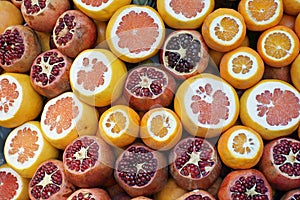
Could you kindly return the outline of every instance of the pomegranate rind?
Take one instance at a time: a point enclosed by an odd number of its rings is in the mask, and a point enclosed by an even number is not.
[[[85,197],[87,195],[91,195],[87,197],[91,198],[89,199],[100,200],[111,200],[110,196],[108,194],[104,189],[98,188],[81,188],[77,190],[68,197],[67,200],[71,200],[76,199],[80,197],[82,197],[78,195],[83,195]]]
[[[202,73],[187,79],[179,85],[175,95],[174,102],[174,110],[180,118],[184,128],[191,135],[205,138],[209,138],[216,137],[229,128],[234,125],[238,118],[239,112],[239,98],[234,88],[228,83],[223,79],[215,75],[207,73]],[[212,124],[206,123],[206,124],[198,122],[199,113],[194,113],[192,107],[193,103],[196,103],[192,99],[194,95],[198,95],[197,91],[200,86],[204,88],[209,85],[212,89],[211,93],[223,93],[226,98],[226,102],[230,104],[226,106],[228,116],[222,119],[220,118],[218,123]],[[222,109],[222,105],[216,104],[209,113],[207,111],[207,115],[211,116],[218,112]],[[213,94],[209,94],[209,100],[205,100],[205,102],[210,101],[206,104],[209,104],[214,99]],[[208,117],[210,118],[206,120],[211,120],[213,117]],[[220,102],[223,104],[225,102]]]
[[[18,97],[14,99],[14,105],[9,107],[10,108],[9,112],[5,113],[1,110],[0,117],[0,126],[7,128],[14,128],[19,126],[24,123],[35,119],[40,113],[43,107],[43,101],[42,96],[37,93],[32,87],[30,82],[30,78],[27,74],[15,73],[5,73],[0,75],[0,82],[8,80],[8,84],[16,85],[15,91],[19,92],[18,93]],[[6,98],[8,96],[2,96],[2,98]],[[3,94],[5,92],[0,92]],[[0,105],[3,106],[5,105]]]
[[[194,30],[176,30],[168,35],[163,44],[162,49],[160,52],[160,59],[163,67],[171,74],[176,78],[182,80],[186,79],[202,72],[207,68],[209,61],[209,57],[208,48],[202,36],[198,31]],[[172,68],[169,67],[168,64],[167,56],[164,55],[167,50],[168,52],[167,46],[172,38],[175,36],[177,36],[181,34],[191,34],[194,38],[194,40],[198,40],[200,43],[200,60],[191,72],[187,73],[188,72],[183,72],[181,73]]]
[[[157,9],[159,13],[162,17],[165,23],[169,26],[175,29],[195,29],[199,28],[202,24],[207,15],[213,11],[215,5],[215,1],[209,0],[204,0],[196,2],[199,4],[202,3],[203,5],[201,12],[197,12],[197,14],[193,16],[187,18],[184,14],[180,13],[176,13],[172,7],[171,8],[170,4],[172,0],[166,0],[164,1],[157,1]],[[180,5],[183,5],[182,1]]]
[[[127,70],[125,63],[121,60],[116,57],[111,51],[104,49],[89,49],[81,52],[74,60],[71,67],[69,76],[70,80],[71,88],[77,97],[84,102],[92,106],[101,107],[108,106],[122,95],[122,88],[124,84],[126,78]],[[90,74],[95,66],[99,67],[99,65],[107,70],[103,71],[97,72],[97,74],[102,73],[102,77],[97,77],[93,76],[89,77],[89,72]],[[79,80],[84,77],[82,77],[85,72],[85,80]],[[87,58],[90,61],[86,62]]]
[[[101,4],[102,5],[94,6],[90,4],[88,6],[87,3],[84,3],[83,0],[74,0],[74,5],[80,10],[88,16],[96,20],[103,21],[108,21],[111,17],[118,9],[131,3],[131,0],[125,0],[119,1],[117,0],[101,1],[100,0]]]
[[[263,180],[264,184],[265,185],[267,189],[266,193],[267,197],[267,199],[272,199],[273,191],[269,183],[265,177],[264,174],[259,171],[255,169],[241,169],[239,170],[235,170],[227,174],[224,178],[221,184],[220,188],[218,192],[218,199],[221,200],[225,200],[232,199],[231,195],[232,193],[230,190],[230,188],[234,185],[236,181],[239,181],[239,178],[242,177],[246,177],[254,175],[255,177],[260,179]],[[254,188],[250,188],[253,189],[254,191]]]
[[[8,165],[6,164],[4,164],[0,166],[0,175],[1,173],[0,179],[0,184],[1,198],[7,199],[6,198],[18,200],[29,199],[28,192],[29,179],[22,177],[21,175]],[[6,196],[7,195],[6,192],[13,192],[15,191],[7,191],[8,187],[10,189],[11,184],[7,185],[3,182],[1,180],[5,179],[5,175],[6,177],[8,174],[12,175],[15,179],[18,185],[18,187],[15,192],[15,195],[11,198]],[[2,176],[2,173],[4,173],[6,174]]]
[[[188,192],[185,194],[176,199],[177,200],[186,200],[187,198],[191,196],[198,195],[200,196],[201,194],[202,199],[204,199],[215,200],[215,198],[208,192],[204,190],[200,190],[198,189],[196,190],[195,190]]]
[[[79,136],[84,135],[95,135],[97,131],[98,127],[99,114],[95,108],[79,100],[73,92],[64,92],[58,96],[53,98],[46,102],[41,115],[41,127],[44,137],[48,140],[50,144],[59,149],[65,149],[67,145],[71,143],[75,139]],[[60,133],[57,132],[56,125],[55,121],[62,117],[69,117],[58,114],[64,114],[63,110],[58,109],[67,109],[62,107],[65,105],[58,105],[57,102],[62,102],[67,99],[72,99],[72,113],[67,113],[73,115],[69,122],[68,120],[69,126]],[[52,115],[57,115],[55,119],[48,119],[49,112],[51,116]],[[47,120],[51,120],[48,122],[51,124],[46,124]],[[56,127],[50,127],[54,125]]]
[[[297,195],[300,196],[300,189],[293,189],[295,190],[291,190],[287,192],[282,196],[280,200],[292,200],[294,196],[294,198],[296,197],[293,195]]]
[[[290,84],[284,81],[273,79],[264,79],[259,82],[254,86],[248,89],[244,92],[240,98],[240,117],[242,124],[251,128],[258,132],[264,140],[271,140],[283,136],[289,135],[295,131],[299,125],[300,121],[300,95],[299,91]],[[263,114],[260,118],[259,114],[265,106],[267,110],[273,108],[273,104],[277,101],[278,103],[280,100],[280,104],[277,103],[278,109],[282,109],[277,112],[281,114],[275,116],[268,118],[267,114]],[[274,120],[277,125],[273,125],[266,120]],[[272,100],[270,95],[274,96],[276,99]],[[283,102],[286,101],[293,101],[293,103],[289,102]],[[285,93],[289,93],[288,95],[284,96]],[[290,117],[288,120],[283,118]],[[294,114],[290,115],[292,111]],[[276,94],[273,93],[277,90]],[[266,100],[262,99],[266,97]],[[258,102],[258,97],[260,99]],[[270,102],[272,105],[271,107]]]
[[[280,168],[283,164],[276,164],[276,160],[274,160],[274,147],[280,143],[280,141],[285,140],[290,141],[297,144],[295,145],[297,149],[296,145],[300,146],[300,142],[298,140],[290,138],[285,137],[281,137],[273,140],[269,142],[265,145],[262,157],[259,163],[259,170],[264,174],[266,178],[269,182],[271,186],[275,189],[283,191],[287,191],[295,189],[299,187],[300,187],[300,175],[296,176],[295,175],[291,176],[281,171]],[[297,165],[299,162],[298,156],[300,152],[299,148],[298,147],[298,151],[294,152],[294,150],[290,150],[290,152],[293,152],[288,155],[283,155],[286,159],[285,163],[286,163],[290,162],[293,167],[297,167]]]
[[[40,126],[40,121],[31,121],[21,125],[21,126],[17,127],[10,132],[6,140],[4,147],[4,153],[6,162],[10,166],[24,178],[31,178],[35,172],[38,166],[43,162],[49,159],[53,159],[58,157],[59,153],[58,149],[54,148],[43,136]],[[15,143],[19,134],[23,134],[22,138],[27,136],[24,135],[28,134],[27,138],[30,136],[30,132],[22,133],[21,132],[29,130],[31,133],[36,134],[35,136],[37,140],[35,141],[30,141],[33,143],[28,143],[29,141],[23,141],[21,137],[21,143],[22,147],[18,147],[18,150],[14,145]],[[33,145],[37,147],[37,149],[31,150],[31,153],[35,155],[26,157],[24,161],[20,161],[22,156],[25,156],[22,151],[29,151],[30,149],[22,149],[26,146],[28,147],[29,144],[33,149]]]
[[[108,22],[106,32],[106,37],[107,43],[111,51],[119,58],[124,61],[131,63],[137,63],[146,60],[150,58],[158,53],[164,41],[165,37],[165,27],[164,23],[159,14],[156,10],[149,6],[130,5],[126,5],[118,9],[112,16]],[[117,31],[123,19],[122,18],[131,12],[138,13],[147,13],[148,17],[152,18],[154,23],[158,26],[157,28],[158,36],[155,38],[155,42],[151,45],[150,49],[145,50],[141,49],[135,49],[141,51],[137,53],[135,52],[130,52],[128,48],[123,48],[119,46],[120,38],[117,34]],[[152,30],[153,28],[145,26],[140,29],[143,31],[147,31],[147,29]],[[132,29],[125,32],[130,33],[129,31],[139,31],[139,29]],[[134,23],[133,21],[129,23]]]

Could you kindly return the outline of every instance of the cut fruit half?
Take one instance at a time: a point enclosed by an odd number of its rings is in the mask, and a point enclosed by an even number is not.
[[[262,139],[259,133],[252,129],[248,127],[240,125],[235,125],[223,133],[220,137],[218,141],[218,146],[217,146],[220,157],[224,164],[233,169],[248,169],[254,167],[259,161],[262,155],[263,151],[264,144]]]
[[[34,120],[40,113],[42,109],[43,103],[42,96],[35,91],[31,85],[29,75],[25,74],[13,73],[5,73],[0,75],[0,100],[1,98],[0,107],[0,126],[8,128],[13,128],[19,126],[24,123],[28,121]]]
[[[185,80],[179,87],[175,95],[174,104],[174,109],[180,118],[184,128],[192,135],[194,135],[205,138],[209,138],[217,136],[232,126],[237,120],[239,112],[239,101],[237,93],[233,87],[221,78],[215,75],[207,73],[202,73]]]
[[[10,199],[14,200],[29,199],[28,191],[29,179],[24,178],[19,174],[12,168],[6,164],[0,166],[0,189],[1,199],[6,200],[10,200]]]
[[[164,40],[165,34],[165,25],[158,12],[151,7],[147,6],[131,5],[127,5],[129,6],[124,6],[117,10],[114,14],[110,19],[107,26],[106,33],[106,37],[108,45],[113,53],[117,55],[121,59],[127,62],[136,63],[147,59],[157,54]]]
[[[40,122],[36,121],[32,121],[23,124],[11,131],[6,140],[4,148],[4,152],[5,158],[7,163],[24,178],[31,178],[40,164],[45,161],[52,158],[57,158],[59,153],[57,149],[52,146],[43,136],[40,126]]]
[[[256,51],[249,47],[240,47],[224,54],[220,62],[220,76],[225,80],[229,82],[234,88],[239,89],[246,89],[251,87],[261,80],[263,76],[264,72],[264,63],[261,57]]]
[[[294,132],[297,128],[300,122],[300,94],[298,90],[288,83],[280,80],[272,79],[266,79],[262,80],[253,87],[245,91],[242,95],[240,99],[240,117],[242,124],[251,128],[257,131],[261,135],[263,139],[270,140],[283,136],[287,136]]]
[[[82,51],[75,59],[72,64],[70,71],[70,82],[72,90],[76,95],[79,99],[90,105],[98,107],[102,107],[110,105],[114,101],[121,96],[122,92],[122,88],[124,84],[126,77],[127,70],[125,63],[116,57],[113,53],[108,50],[102,49],[87,49],[89,50]]]
[[[99,134],[108,144],[119,147],[123,147],[133,143],[138,136],[139,135],[139,131],[140,117],[138,113],[127,105],[115,105],[110,108],[103,113],[100,118],[99,123]]]
[[[199,28],[202,24],[207,15],[213,11],[215,3],[214,0],[194,0],[190,1],[174,0],[166,0],[162,1],[157,1],[157,9],[159,13],[163,19],[166,24],[172,28],[177,29],[194,29]]]
[[[178,143],[181,138],[182,134],[182,125],[179,118],[175,112],[167,108],[162,107],[156,108],[150,110],[144,114],[141,120],[140,131],[140,136],[143,142],[149,147],[153,149],[160,150],[168,150],[174,147]]]
[[[95,135],[97,131],[98,127],[98,115],[97,110],[93,107],[80,101],[73,92],[66,92],[53,98],[46,103],[42,112],[41,117],[41,128],[43,132],[45,138],[55,147],[59,149],[64,149],[72,141],[80,135]]]

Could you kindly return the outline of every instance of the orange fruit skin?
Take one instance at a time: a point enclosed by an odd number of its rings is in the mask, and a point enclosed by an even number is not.
[[[257,43],[257,50],[260,55],[266,64],[273,67],[283,67],[288,65],[292,63],[299,53],[300,48],[299,44],[299,40],[295,32],[291,29],[285,26],[279,25],[274,27],[273,27],[266,30],[259,36]],[[276,60],[272,57],[273,58],[268,57],[264,52],[264,46],[263,41],[266,36],[271,32],[276,30],[285,32],[291,36],[291,37],[295,40],[291,41],[294,45],[295,46],[291,53],[289,55],[289,57],[288,57],[283,60]]]
[[[290,74],[292,83],[298,90],[299,92],[300,90],[300,53],[293,62],[290,69]]]
[[[298,0],[283,0],[283,4],[284,12],[290,15],[297,15],[300,11],[300,1]]]
[[[8,27],[14,25],[19,25],[23,24],[24,20],[20,10],[12,3],[9,1],[0,1],[0,34]]]
[[[210,48],[220,52],[227,52],[236,48],[240,46],[243,42],[246,36],[246,24],[245,24],[243,16],[238,12],[233,9],[225,8],[219,8],[210,13],[205,19],[202,26],[201,31],[202,31],[202,35],[206,43]],[[222,44],[219,43],[215,41],[211,35],[212,34],[210,31],[210,27],[214,19],[223,15],[227,15],[232,16],[236,18],[242,23],[242,27],[238,27],[243,29],[242,30],[242,34],[240,38],[234,43],[230,45]]]
[[[294,30],[298,37],[299,39],[300,37],[300,13],[297,15],[296,16],[294,27]]]
[[[160,191],[154,195],[155,199],[156,200],[172,200],[176,199],[184,194],[188,192],[187,190],[178,186],[172,177],[169,177],[167,182],[165,186],[163,187],[161,191]]]

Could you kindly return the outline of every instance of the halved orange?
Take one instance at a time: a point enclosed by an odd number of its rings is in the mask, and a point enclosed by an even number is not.
[[[290,15],[296,15],[300,13],[300,1],[298,0],[283,0],[283,4],[284,12]]]
[[[299,92],[300,90],[300,53],[296,58],[291,65],[290,70],[290,75],[292,83],[294,86],[294,87],[298,89]]]
[[[182,134],[182,125],[180,120],[176,113],[168,108],[160,107],[158,108],[154,108],[146,112],[143,116],[141,120],[140,131],[140,136],[143,142],[149,147],[156,150],[162,150],[160,151],[168,150],[174,147],[178,142],[181,138]]]
[[[164,21],[169,27],[176,29],[194,29],[199,28],[202,24],[207,15],[213,11],[215,2],[212,0],[194,0],[190,1],[174,0],[162,0],[157,2],[157,9]]]
[[[27,179],[23,177],[19,174],[12,168],[6,164],[0,166],[0,198],[4,200],[25,200],[29,199],[28,190],[29,183],[29,179]]]
[[[220,76],[225,80],[231,84],[234,88],[239,89],[246,89],[251,87],[261,80],[263,76],[264,72],[264,63],[261,57],[256,51],[249,47],[240,47],[236,49],[229,52],[225,53],[220,62]]]
[[[151,7],[147,6],[131,5],[127,5],[122,7],[116,11],[109,21],[107,25],[106,34],[106,39],[109,47],[114,54],[121,59],[127,62],[136,63],[147,59],[157,54],[160,48],[163,43],[165,36],[165,27],[164,23],[159,14],[156,10]]]
[[[240,99],[240,117],[242,124],[251,128],[258,132],[264,140],[271,140],[283,136],[287,136],[294,132],[299,125],[300,121],[300,95],[299,91],[290,84],[286,82],[280,80],[274,79],[266,79],[262,80],[254,86],[246,90],[242,95]]]
[[[210,138],[218,136],[223,132],[235,124],[239,113],[239,100],[235,89],[227,82],[223,79],[215,75],[207,73],[203,73],[185,80],[177,89],[174,100],[174,110],[180,118],[184,128],[189,134],[205,138]]]
[[[223,132],[218,141],[217,148],[221,159],[225,165],[233,169],[246,169],[254,167],[259,161],[262,155],[263,151],[264,144],[262,138],[259,133],[252,129],[246,126],[240,125],[236,125]]]
[[[238,6],[238,10],[242,15],[244,17],[247,28],[248,29],[254,31],[262,31],[272,27],[278,24],[280,21],[283,15],[283,4],[282,0],[241,0]]]
[[[265,63],[273,67],[282,67],[291,64],[296,57],[299,53],[299,39],[294,31],[286,26],[280,25],[273,27],[266,30],[260,35],[257,44],[257,50],[260,55]]]
[[[227,8],[218,8],[209,14],[205,19],[202,26],[202,35],[207,45],[212,49],[222,52],[226,52],[235,49],[241,45],[246,35],[246,25],[243,17],[240,13],[233,9]]]
[[[88,104],[92,106],[101,107],[107,106],[117,99],[121,96],[123,90],[123,86],[125,82],[127,71],[125,63],[116,57],[111,51],[104,49],[88,49],[81,52],[74,60],[70,69],[70,73],[69,77],[72,90],[79,99]]]
[[[128,145],[134,142],[139,135],[139,131],[140,117],[136,111],[126,105],[115,105],[105,111],[100,117],[99,124],[99,133],[102,138],[109,144],[113,146],[119,147],[123,147]]]
[[[82,11],[84,13],[88,16],[96,20],[103,21],[108,21],[110,18],[114,13],[118,9],[126,5],[130,4],[131,0],[96,0],[92,1],[88,0],[73,0],[75,7]]]
[[[20,125],[22,126],[17,127],[10,132],[7,138],[5,143],[4,150],[5,159],[9,166],[19,173],[22,177],[31,178],[39,165],[43,162],[49,159],[58,157],[59,151],[48,142],[44,137],[41,130],[39,121],[31,121]]]
[[[70,92],[65,92],[56,97],[52,98],[46,103],[42,112],[40,121],[42,130],[44,137],[48,140],[50,144],[59,149],[65,149],[67,145],[79,136],[84,135],[95,135],[98,129],[98,121],[99,115],[95,107],[89,105],[79,100],[74,93]]]
[[[34,120],[40,113],[42,109],[43,105],[43,101],[42,96],[37,93],[33,88],[30,82],[30,78],[28,74],[12,73],[5,73],[0,75],[0,126],[8,128],[13,128],[18,126],[28,121]]]

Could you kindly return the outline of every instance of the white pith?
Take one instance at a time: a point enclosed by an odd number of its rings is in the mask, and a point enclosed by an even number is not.
[[[145,57],[158,50],[158,49],[155,48],[158,47],[164,37],[164,29],[165,29],[164,25],[161,20],[159,14],[155,13],[150,9],[146,7],[127,7],[129,8],[123,10],[119,15],[114,24],[111,31],[112,35],[110,36],[113,38],[108,38],[111,40],[112,44],[117,51],[121,54],[127,56],[125,57],[134,58],[138,58]],[[122,21],[122,17],[126,15],[132,11],[133,11],[137,13],[143,12],[147,12],[148,15],[153,19],[153,23],[157,24],[158,26],[157,32],[158,31],[159,32],[158,36],[153,44],[151,49],[147,51],[142,51],[138,53],[132,53],[126,48],[120,48],[118,44],[120,40],[116,33],[117,29],[119,25]],[[137,31],[132,29],[133,33]]]
[[[276,10],[274,15],[269,19],[267,21],[263,20],[265,21],[258,21],[254,18],[252,16],[251,12],[249,10],[249,3],[254,1],[252,0],[246,0],[245,6],[246,10],[247,13],[250,19],[258,25],[264,25],[268,24],[272,22],[277,18],[279,17],[280,13],[280,5],[283,3],[279,1],[281,0],[273,0],[278,6]],[[263,10],[260,10],[260,12],[263,12]]]
[[[42,112],[41,119],[41,127],[44,132],[47,136],[47,137],[52,139],[54,140],[63,138],[67,135],[68,135],[70,131],[76,127],[77,122],[81,117],[83,109],[83,105],[82,104],[75,95],[71,92],[67,92],[51,99],[46,103]],[[45,124],[46,115],[48,110],[49,110],[49,107],[55,105],[57,101],[66,98],[66,97],[70,97],[74,100],[73,101],[78,108],[78,111],[79,113],[77,117],[72,119],[70,127],[59,134],[56,132],[56,128],[52,130],[50,130],[50,126]],[[59,116],[57,120],[56,118],[57,122],[59,120]]]
[[[170,2],[173,0],[165,0],[164,3],[165,4],[164,6],[168,13],[175,18],[181,21],[189,21],[197,19],[202,17],[206,15],[207,14],[209,9],[211,5],[211,1],[209,0],[202,0],[203,3],[204,1],[204,5],[205,5],[203,9],[200,13],[198,12],[196,16],[189,18],[185,16],[181,13],[176,14],[173,9],[174,8],[170,7]]]
[[[21,198],[22,196],[22,194],[21,194],[23,186],[22,178],[21,177],[16,171],[9,167],[3,167],[5,168],[1,168],[0,171],[1,172],[5,172],[6,174],[10,174],[14,176],[15,178],[16,176],[17,181],[16,181],[19,187],[16,190],[15,196],[14,197],[20,196]],[[1,183],[0,181],[0,185],[1,187]],[[16,198],[11,198],[14,199]]]
[[[216,42],[226,46],[235,44],[239,39],[241,39],[243,31],[243,24],[239,19],[234,16],[225,14],[220,16],[219,16],[212,20],[212,21],[209,27],[209,31],[214,41],[216,41]],[[225,41],[221,39],[220,40],[216,34],[215,36],[215,32],[214,28],[218,26],[222,29],[221,22],[224,18],[229,18],[234,20],[237,24],[239,28],[238,27],[238,31],[234,37],[229,41]]]
[[[192,122],[199,127],[216,129],[219,129],[231,123],[235,118],[235,113],[239,111],[238,110],[237,106],[239,103],[235,100],[236,94],[233,88],[227,83],[223,81],[211,78],[201,77],[203,78],[194,79],[194,81],[190,84],[185,93],[184,99],[183,101],[183,105],[187,114]],[[230,104],[227,108],[229,109],[228,114],[228,119],[226,120],[220,119],[220,122],[217,124],[205,124],[201,123],[198,121],[198,117],[199,113],[194,114],[191,108],[191,104],[195,101],[190,100],[193,95],[197,95],[196,91],[200,86],[204,87],[207,84],[211,84],[213,88],[213,92],[220,90],[225,93],[228,98],[228,100]],[[211,103],[212,99],[210,97],[206,97],[206,102]]]
[[[109,85],[113,75],[111,65],[114,61],[115,60],[109,60],[104,53],[100,52],[92,51],[86,50],[88,51],[84,51],[77,56],[74,60],[70,69],[70,81],[71,81],[74,88],[81,93],[87,96],[91,96],[95,95],[100,92],[104,91]],[[77,79],[78,81],[78,79],[77,75],[79,71],[83,70],[87,72],[91,71],[93,66],[92,61],[93,59],[97,59],[98,62],[102,62],[107,67],[107,71],[103,73],[104,78],[103,76],[104,81],[103,85],[97,87],[96,86],[94,91],[88,90],[86,90],[83,86],[83,84],[78,84]],[[85,58],[89,58],[89,62],[88,66],[83,66],[83,59]]]
[[[253,90],[250,92],[248,97],[246,101],[246,105],[247,111],[251,119],[262,127],[267,130],[272,130],[276,131],[288,129],[290,127],[292,127],[298,124],[300,119],[300,115],[296,118],[292,118],[291,122],[290,120],[288,124],[289,125],[284,125],[272,126],[267,123],[265,114],[263,117],[259,117],[258,114],[259,111],[256,109],[258,104],[257,99],[256,101],[256,96],[261,94],[265,92],[266,91],[272,91],[272,94],[275,88],[279,89],[283,91],[290,91],[295,94],[295,95],[299,100],[300,102],[300,95],[298,91],[294,88],[293,87],[278,81],[274,80],[273,82],[272,80],[268,81],[262,82],[253,87]],[[270,107],[270,104],[266,106]]]
[[[176,120],[172,114],[166,111],[156,111],[152,113],[147,122],[147,130],[151,138],[153,138],[158,141],[164,141],[169,139],[172,135],[170,134],[168,134],[163,137],[158,136],[154,133],[151,130],[153,117],[154,118],[158,116],[160,116],[162,117],[164,121],[163,122],[163,127],[160,128],[166,128],[168,129],[168,133],[174,133],[178,125]],[[167,118],[169,120],[168,123],[166,122]]]
[[[43,136],[39,128],[34,125],[27,123],[24,124],[12,130],[8,136],[6,141],[4,150],[4,154],[9,156],[6,156],[7,161],[19,169],[24,169],[28,168],[33,165],[40,155],[44,144],[43,137]],[[13,139],[17,136],[18,132],[19,131],[23,131],[24,128],[31,129],[29,130],[34,131],[38,134],[36,135],[38,139],[35,143],[35,141],[30,141],[34,144],[38,144],[39,147],[38,150],[34,151],[34,156],[29,158],[28,159],[28,160],[23,163],[18,162],[17,160],[20,153],[24,152],[24,149],[20,147],[18,153],[12,154],[9,153],[9,150],[11,150],[10,144],[11,144]]]
[[[228,139],[227,147],[234,156],[234,157],[239,158],[241,158],[252,159],[256,157],[258,153],[260,144],[262,147],[263,145],[257,137],[257,136],[252,133],[252,132],[245,129],[240,129],[233,132]],[[238,137],[239,134],[245,134],[247,138],[247,140],[245,144],[243,144],[244,149],[245,148],[248,147],[252,150],[248,153],[249,152],[246,152],[243,154],[236,152],[232,146],[235,143],[234,140],[235,137]],[[252,140],[250,143],[250,139]]]
[[[104,129],[106,133],[109,133],[109,136],[113,138],[116,138],[121,137],[119,136],[123,134],[128,130],[129,126],[129,122],[128,113],[127,113],[120,109],[116,110],[109,114],[104,117],[103,122],[101,125],[103,129]],[[112,129],[116,123],[112,122],[113,121],[108,122],[109,118],[112,115],[110,114],[114,114],[118,113],[118,112],[122,114],[126,119],[125,128],[123,129],[118,133],[114,133],[113,134]],[[109,124],[112,126],[108,127],[104,124],[108,124],[106,123],[111,123]]]
[[[102,4],[98,7],[94,7],[90,5],[88,5],[82,2],[82,0],[74,0],[74,3],[77,4],[87,10],[93,11],[95,12],[100,11],[106,8],[114,1],[116,0],[109,0],[109,1],[105,3],[106,2],[102,2]]]
[[[236,79],[241,79],[239,80],[243,81],[252,77],[257,73],[258,69],[258,64],[259,66],[257,59],[252,54],[245,52],[239,52],[231,56],[228,62],[228,71],[231,76]],[[245,73],[235,73],[233,70],[233,60],[239,56],[242,56],[249,57],[252,62],[253,62],[252,67],[253,68],[249,69],[249,72]],[[243,65],[243,69],[247,68],[247,66]]]
[[[18,80],[11,76],[10,75],[2,74],[0,77],[0,82],[5,79],[7,79],[9,82],[9,84],[16,84],[16,89],[19,93],[19,95],[17,99],[14,99],[13,107],[10,106],[9,109],[10,110],[6,113],[2,111],[0,111],[0,119],[3,121],[14,117],[15,113],[16,114],[20,107],[23,99],[23,91],[22,86],[18,81]],[[3,106],[6,102],[7,104],[7,99],[5,98],[0,98],[0,105]],[[0,91],[2,91],[2,88],[0,83]]]

